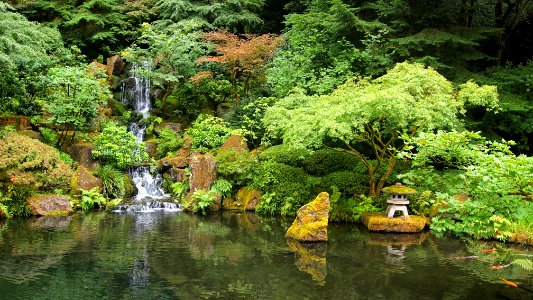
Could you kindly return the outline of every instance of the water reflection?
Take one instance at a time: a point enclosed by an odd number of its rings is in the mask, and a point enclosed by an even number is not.
[[[292,239],[287,239],[287,243],[291,251],[295,253],[295,265],[299,270],[310,274],[315,282],[320,285],[324,285],[326,280],[327,272],[326,256],[327,250],[327,243],[323,242],[315,243],[301,243]]]
[[[101,213],[81,214],[53,219],[13,219],[0,224],[0,299],[60,299],[72,294],[79,299],[150,299],[188,299],[211,298],[236,299],[295,299],[396,299],[400,298],[453,299],[509,297],[515,299],[529,299],[533,295],[525,289],[507,288],[499,278],[503,277],[518,282],[527,288],[531,286],[531,275],[513,267],[497,270],[490,269],[490,265],[507,263],[519,253],[532,253],[525,249],[516,250],[477,242],[465,242],[458,239],[437,239],[427,232],[402,235],[371,233],[353,224],[330,224],[329,243],[304,244],[284,238],[284,234],[291,222],[275,218],[260,217],[252,213],[223,213],[206,216],[183,214],[115,214]],[[487,248],[497,249],[495,253],[479,252]],[[474,255],[477,259],[455,259]]]

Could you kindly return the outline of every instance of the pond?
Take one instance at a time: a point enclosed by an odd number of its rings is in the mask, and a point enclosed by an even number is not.
[[[417,234],[389,234],[369,233],[365,228],[352,224],[329,224],[329,243],[303,244],[286,240],[283,235],[292,221],[278,218],[261,217],[251,213],[217,213],[207,216],[178,213],[138,213],[126,214],[103,212],[52,218],[13,219],[0,223],[0,299],[533,299],[532,274],[514,265],[499,269],[490,268],[494,265],[501,265],[516,257],[526,257],[533,252],[526,249],[508,248],[496,243],[465,241],[453,238],[437,238],[428,232]],[[501,277],[520,284],[519,288],[507,286]]]

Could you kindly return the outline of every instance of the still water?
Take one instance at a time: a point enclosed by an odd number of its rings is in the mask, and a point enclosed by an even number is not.
[[[533,253],[529,249],[509,248],[497,244],[464,241],[453,238],[437,238],[428,232],[411,235],[370,233],[360,226],[351,224],[329,224],[329,243],[301,244],[285,240],[284,234],[292,220],[260,217],[250,213],[224,213],[201,216],[182,213],[150,213],[122,214],[101,212],[63,217],[8,220],[0,224],[0,299],[533,299],[533,275],[514,265],[500,269],[492,269],[492,265],[504,265],[514,258],[527,257]],[[520,284],[519,288],[506,286],[501,277]]]

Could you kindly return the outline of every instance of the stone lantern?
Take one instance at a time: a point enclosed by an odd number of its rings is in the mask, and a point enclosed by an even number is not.
[[[396,211],[401,211],[403,214],[403,218],[409,217],[406,204],[407,205],[410,203],[406,196],[417,192],[413,189],[403,185],[400,183],[396,183],[395,185],[388,187],[382,189],[383,192],[390,194],[390,196],[386,203],[390,203],[387,208],[386,213],[389,218],[393,218]]]

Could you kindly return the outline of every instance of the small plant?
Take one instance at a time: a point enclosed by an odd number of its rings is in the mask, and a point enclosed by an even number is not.
[[[197,119],[185,133],[186,135],[190,135],[193,139],[192,146],[193,149],[203,153],[207,152],[207,151],[221,146],[224,142],[233,132],[233,131],[224,120],[207,114],[202,114]]]
[[[104,165],[96,170],[96,176],[102,180],[103,185],[102,189],[103,195],[109,198],[122,198],[125,194],[124,174],[120,171],[115,168],[111,165]]]
[[[181,198],[189,189],[188,181],[184,181],[182,182],[175,182],[170,185],[171,190],[173,195],[181,199]]]
[[[213,190],[208,191],[200,189],[194,192],[192,196],[196,203],[197,209],[193,209],[193,211],[197,211],[199,210],[205,215],[212,205],[216,200],[216,194]]]
[[[533,261],[528,259],[522,258],[518,259],[515,259],[515,260],[511,262],[511,264],[519,266],[527,271],[533,271]]]
[[[40,127],[39,130],[43,138],[45,144],[55,147],[58,143],[57,133],[53,130],[46,127]]]
[[[219,194],[223,197],[229,197],[231,196],[232,186],[231,182],[225,179],[221,178],[220,178],[216,180],[211,188],[211,192],[212,191]]]
[[[168,128],[164,128],[159,134],[157,150],[158,157],[162,158],[162,157],[174,155],[177,150],[183,145],[183,139],[173,130]]]
[[[94,209],[96,204],[97,205],[99,209],[104,208],[106,205],[106,199],[98,190],[96,187],[89,190],[87,190],[81,189],[81,193],[82,192],[79,205],[83,211],[89,211]]]

